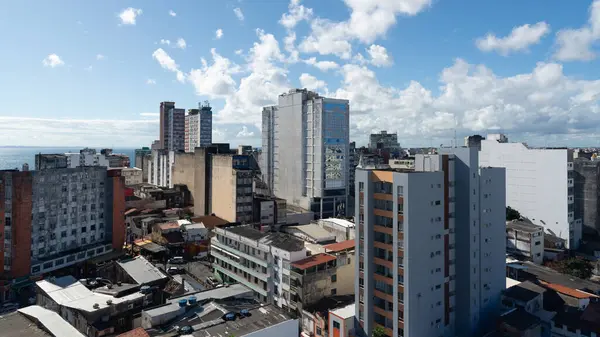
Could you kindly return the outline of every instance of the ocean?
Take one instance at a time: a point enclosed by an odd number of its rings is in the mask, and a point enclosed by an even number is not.
[[[35,169],[35,155],[39,153],[54,153],[77,152],[83,148],[80,147],[76,148],[62,147],[64,148],[42,147],[0,147],[0,170],[5,169],[14,169],[16,168],[21,169],[23,164],[25,163],[29,164],[30,171]],[[135,164],[135,149],[121,149],[115,148],[112,153],[118,153],[128,155],[130,158],[131,167]],[[100,149],[95,149],[99,152],[100,152]]]

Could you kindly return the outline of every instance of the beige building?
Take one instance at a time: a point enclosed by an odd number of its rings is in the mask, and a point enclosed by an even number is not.
[[[172,179],[174,184],[183,184],[187,186],[191,196],[190,202],[194,205],[194,215],[205,215],[210,214],[210,210],[207,196],[207,160],[207,152],[205,148],[195,148],[193,153],[176,153],[172,170]]]
[[[123,168],[122,171],[122,176],[124,177],[125,181],[125,185],[129,186],[143,183],[143,173],[142,169],[133,167],[135,168]]]
[[[212,155],[212,181],[211,185],[212,207],[212,213],[230,222],[252,222],[253,218],[253,195],[252,191],[253,181],[253,172],[250,170],[244,170],[234,169],[234,156],[230,155]]]
[[[356,262],[355,253],[355,240],[352,239],[323,246],[326,253],[335,256],[337,259],[336,264],[337,272],[336,272],[338,280],[336,286],[336,295],[349,295],[355,293],[355,260]]]

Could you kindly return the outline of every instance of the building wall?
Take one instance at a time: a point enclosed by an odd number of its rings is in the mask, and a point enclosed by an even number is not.
[[[583,227],[587,232],[596,233],[600,230],[600,218],[597,213],[600,207],[599,189],[600,177],[600,161],[596,160],[592,161],[585,158],[578,158],[573,161],[574,171],[574,198],[575,202],[574,209],[576,219],[582,219]]]
[[[506,232],[506,247],[507,253],[520,255],[526,257],[536,264],[542,264],[544,256],[544,233],[542,228],[536,232],[523,231],[513,228],[507,227]]]
[[[334,287],[337,295],[350,295],[355,293],[355,288],[356,278],[355,271],[356,259],[354,251],[350,251],[346,253],[340,253],[336,254],[337,258],[336,266],[336,276],[337,280]]]
[[[12,240],[11,245],[12,257],[11,276],[14,278],[24,277],[30,274],[30,270],[32,257],[32,223],[33,203],[33,175],[29,172],[17,172],[12,175]]]
[[[228,221],[232,222],[236,222],[236,186],[237,178],[236,171],[232,167],[232,156],[222,155],[216,155],[212,157],[212,196],[213,200],[212,207],[212,213]]]
[[[158,145],[160,149],[168,148],[169,128],[169,118],[168,113],[170,109],[175,107],[175,102],[160,102],[160,112],[159,139],[159,143]]]
[[[306,258],[306,247],[299,251],[289,251],[275,247],[271,247],[271,253],[273,261],[272,267],[273,269],[272,285],[270,285],[270,289],[273,289],[273,303],[279,307],[284,308],[288,308],[290,305],[290,264],[300,260]]]
[[[125,181],[124,181],[127,186],[139,184],[143,183],[143,173],[141,169],[135,168],[125,168],[121,170],[122,176],[124,177]]]
[[[483,140],[481,150],[481,166],[506,167],[506,205],[515,209],[534,223],[544,227],[547,232],[566,240],[569,248],[574,249],[578,247],[581,236],[581,219],[576,219],[574,211],[574,182],[572,176],[572,151],[565,149],[531,149],[520,143],[502,143],[492,140]],[[550,185],[548,181],[554,182]]]
[[[87,152],[81,153],[66,153],[67,161],[67,168],[75,168],[81,166],[95,166],[110,167],[109,162],[105,155],[99,153]]]
[[[350,337],[354,336],[353,332],[354,328],[354,317],[352,317],[345,319],[336,315],[329,311],[328,330],[328,337]]]
[[[124,196],[125,186],[124,178],[119,176],[115,176],[113,177],[109,177],[108,179],[112,185],[112,214],[112,227],[111,225],[112,233],[112,249],[118,251],[122,250],[125,243],[126,230],[124,217],[125,207],[125,200]]]
[[[275,114],[278,108],[274,105],[269,107],[264,107],[262,113],[262,150],[260,166],[263,181],[267,184],[272,194],[274,185],[274,140],[275,130],[274,124]]]
[[[196,171],[195,164],[195,153],[176,153],[174,158],[173,171],[173,184],[181,184],[186,185],[188,189],[191,193],[191,203],[194,204],[195,190],[195,175]]]

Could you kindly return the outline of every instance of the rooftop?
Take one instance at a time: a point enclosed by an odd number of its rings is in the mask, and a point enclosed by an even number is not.
[[[258,242],[264,244],[288,251],[301,251],[304,247],[304,241],[298,239],[288,234],[277,232],[262,232],[250,226],[244,225],[242,226],[234,226],[223,229],[227,231]]]
[[[125,296],[117,298],[112,296],[94,292],[90,290],[83,284],[70,275],[58,278],[39,281],[35,284],[55,302],[60,305],[87,312],[92,312],[106,308],[112,305],[134,301],[143,297],[144,295],[138,292]],[[95,304],[99,307],[94,308]]]
[[[502,315],[501,316],[501,320],[506,324],[520,331],[525,331],[539,324],[540,324],[540,320],[535,316],[529,313],[522,308],[518,308],[510,311]]]
[[[298,269],[305,270],[312,267],[325,263],[336,260],[336,257],[331,255],[322,253],[322,254],[313,255],[304,259],[295,262],[290,265]]]
[[[302,235],[303,234],[307,236],[317,242],[335,240],[335,235],[326,230],[317,224],[312,223],[310,224],[284,227],[285,229],[290,230],[295,233]]]
[[[52,336],[52,335],[41,329],[29,319],[18,312],[15,312],[0,316],[0,328],[3,337],[41,337]]]
[[[157,268],[143,257],[139,255],[138,257],[128,260],[123,261],[118,263],[123,270],[134,280],[139,284],[150,283],[159,280],[167,278],[168,277],[164,274]]]
[[[72,326],[57,313],[36,305],[32,305],[18,310],[18,312],[37,322],[41,325],[54,336],[67,337],[81,337],[85,336]],[[27,333],[29,331],[24,331],[27,337],[36,335]],[[2,330],[2,336],[6,336],[4,328]],[[46,336],[45,334],[38,336]]]
[[[350,318],[355,316],[355,303],[351,303],[343,307],[333,310],[330,310],[330,313],[344,319]]]
[[[597,296],[593,294],[576,289],[574,289],[558,284],[549,283],[545,282],[540,282],[545,286],[561,294],[565,295],[579,299],[586,299],[592,297],[596,298]]]
[[[126,332],[116,336],[118,337],[150,337],[150,336],[146,331],[146,330],[140,327],[136,328],[127,332]]]
[[[304,311],[311,313],[317,312],[323,315],[325,315],[331,310],[338,308],[344,307],[351,304],[355,304],[355,297],[352,293],[352,295],[340,295],[325,297],[321,299],[315,303],[304,307]]]
[[[223,219],[216,216],[210,215],[206,216],[202,216],[191,218],[192,222],[197,223],[203,223],[206,228],[211,229],[212,229],[216,227],[228,224],[229,222]]]
[[[185,297],[186,298],[192,295],[196,297],[197,301],[202,301],[212,299],[212,300],[219,299],[226,299],[234,297],[242,297],[249,294],[253,296],[253,291],[241,284],[235,284],[227,286],[207,290],[191,294],[187,294],[183,296],[176,298],[171,299],[170,302],[175,303],[180,299]]]
[[[528,302],[540,295],[540,293],[523,286],[524,282],[519,284],[505,290],[504,295],[507,297],[520,301],[524,302]]]
[[[134,244],[139,247],[143,249],[147,250],[153,253],[157,253],[165,251],[168,249],[155,243],[149,240],[140,239],[135,241]]]
[[[325,221],[334,223],[337,225],[348,228],[355,228],[355,224],[352,222],[344,219],[334,218],[329,218],[325,219],[322,219],[322,221]]]
[[[164,223],[159,225],[159,228],[164,231],[164,230],[175,229],[179,229],[180,227],[180,225],[176,222],[170,222],[168,223]]]
[[[531,233],[540,232],[538,231],[544,232],[544,228],[541,226],[539,226],[523,220],[514,220],[510,221],[506,221],[506,227],[512,229],[524,232]]]
[[[355,245],[355,241],[356,240],[352,239],[351,240],[347,240],[323,246],[326,250],[326,252],[337,252],[350,249],[354,249]]]
[[[573,289],[577,289],[596,294],[600,294],[600,284],[588,280],[584,280],[576,277],[560,273],[552,269],[546,267],[540,266],[528,261],[523,262],[513,263],[507,264],[507,267],[512,267],[526,272],[545,282],[559,284]]]
[[[244,318],[233,321],[224,321],[220,324],[209,327],[193,333],[193,336],[200,337],[235,336],[242,336],[249,335],[260,330],[266,329],[287,321],[292,320],[285,312],[272,305],[268,305],[254,308],[249,310],[249,316]]]

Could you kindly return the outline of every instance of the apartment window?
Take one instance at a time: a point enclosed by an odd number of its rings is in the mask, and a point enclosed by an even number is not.
[[[398,186],[397,188],[397,192],[398,196],[403,196],[403,186]]]
[[[359,191],[362,192],[364,191],[364,182],[359,182]]]
[[[435,203],[435,205],[441,205],[441,201],[440,200],[436,200]]]
[[[340,325],[339,322],[335,321],[333,323],[333,328],[336,329],[340,329]]]
[[[337,280],[337,275],[333,274],[335,275],[331,275],[331,282],[336,282]]]

